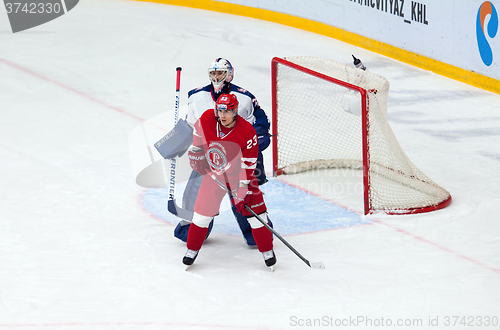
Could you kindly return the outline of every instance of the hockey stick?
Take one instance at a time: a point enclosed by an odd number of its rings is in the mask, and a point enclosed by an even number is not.
[[[258,215],[247,205],[244,207],[260,222],[270,231],[277,237],[293,252],[303,261],[310,267],[316,269],[325,269],[325,265],[321,262],[311,262],[304,257],[292,246],[278,233],[271,227]],[[213,180],[217,182],[221,188],[225,190],[233,199],[237,199],[236,198],[235,194],[225,185],[212,173],[207,169],[207,174],[211,176]]]
[[[167,210],[171,213],[179,217],[191,221],[194,213],[177,206],[175,198],[175,186],[176,182],[175,178],[176,174],[176,165],[177,165],[175,157],[170,160],[170,177],[169,184]],[[179,103],[180,87],[181,67],[177,67],[176,70],[177,74],[176,83],[175,108],[174,115],[174,128],[177,124],[179,115]]]

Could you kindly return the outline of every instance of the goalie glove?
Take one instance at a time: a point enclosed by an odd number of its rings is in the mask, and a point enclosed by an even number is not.
[[[234,199],[234,203],[237,210],[240,214],[244,210],[246,205],[250,206],[252,191],[248,189],[247,185],[242,187],[239,187],[236,197]]]
[[[192,147],[188,152],[188,156],[191,168],[195,171],[202,175],[206,174],[206,171],[210,169],[207,161],[204,154],[203,149],[194,147]]]

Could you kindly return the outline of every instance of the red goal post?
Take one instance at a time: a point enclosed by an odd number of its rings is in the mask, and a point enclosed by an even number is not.
[[[275,57],[272,61],[272,104],[273,108],[272,127],[274,137],[273,142],[273,176],[296,173],[319,168],[349,168],[363,171],[364,214],[380,211],[390,214],[404,214],[428,212],[443,208],[451,203],[451,195],[420,171],[408,158],[400,146],[387,121],[387,101],[389,89],[389,82],[381,76],[330,60],[312,57],[293,57],[279,58]]]

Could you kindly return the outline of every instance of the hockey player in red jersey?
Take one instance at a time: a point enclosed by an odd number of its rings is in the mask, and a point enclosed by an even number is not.
[[[187,252],[183,259],[185,265],[190,266],[195,260],[207,234],[209,225],[213,218],[219,211],[220,204],[226,192],[211,176],[203,174],[209,173],[213,175],[238,197],[232,200],[238,211],[246,217],[251,226],[253,237],[259,250],[263,255],[266,265],[270,267],[276,263],[276,258],[273,250],[272,233],[244,207],[248,206],[267,223],[266,207],[254,173],[258,154],[258,140],[255,129],[245,119],[238,115],[238,100],[234,94],[223,94],[218,99],[215,105],[215,109],[205,111],[194,125],[193,144],[188,153],[191,167],[200,174],[204,175],[194,207],[194,213],[187,239]]]
[[[227,59],[221,58],[217,58],[208,69],[208,75],[211,83],[201,88],[192,89],[188,94],[188,110],[187,123],[192,126],[201,116],[208,109],[212,109],[215,103],[222,94],[234,94],[237,98],[239,103],[238,110],[238,114],[247,121],[255,128],[259,142],[259,150],[255,175],[260,185],[267,183],[262,152],[270,145],[270,137],[269,132],[270,124],[267,116],[265,112],[260,106],[255,96],[247,90],[238,86],[233,83],[234,73],[234,69],[231,63]],[[193,212],[199,188],[201,184],[202,178],[197,172],[193,171],[187,183],[183,194],[182,203],[182,207],[189,212]],[[256,244],[251,231],[251,227],[246,218],[237,212],[236,208],[232,206],[232,211],[234,215],[245,240],[249,247],[255,247]],[[174,236],[185,242],[187,241],[187,236],[191,219],[180,217],[183,218],[179,222],[174,231]],[[181,129],[174,129],[175,133],[172,135],[172,139],[182,140],[179,133]],[[188,145],[181,144],[184,154],[183,147],[187,148],[191,144],[190,140]],[[271,227],[273,226],[271,221],[268,217],[268,221]],[[192,139],[192,134],[188,134],[188,138]]]

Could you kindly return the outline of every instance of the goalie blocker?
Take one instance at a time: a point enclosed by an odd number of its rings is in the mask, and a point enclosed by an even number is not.
[[[173,129],[167,133],[164,137],[154,144],[155,147],[160,154],[164,159],[172,159],[176,157],[181,157],[187,150],[193,141],[193,131],[192,127],[188,124],[186,120],[180,119]]]

